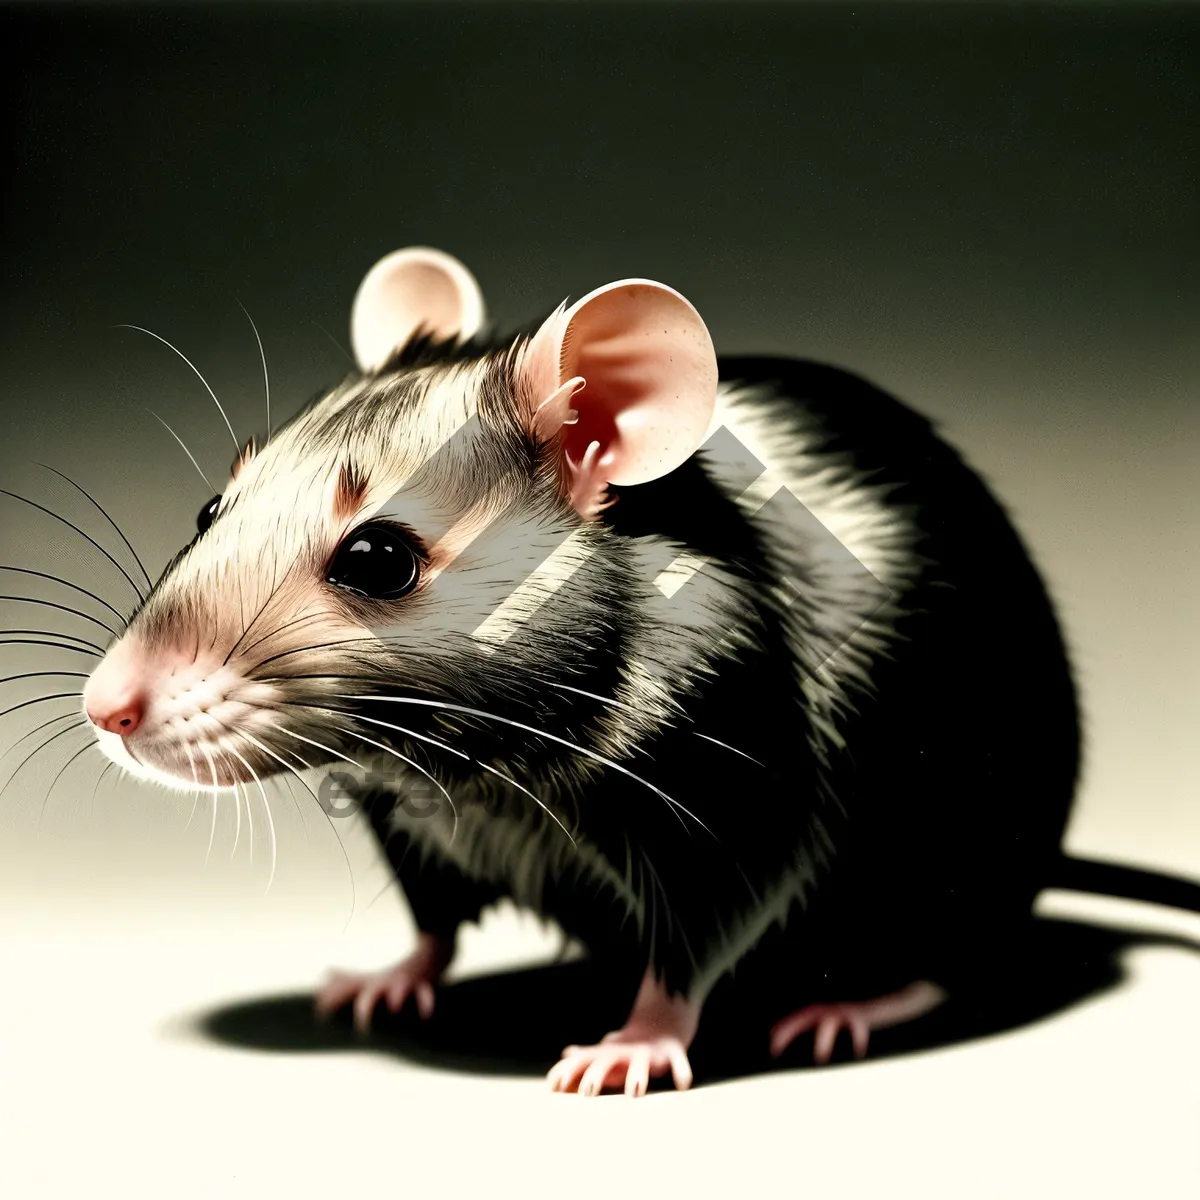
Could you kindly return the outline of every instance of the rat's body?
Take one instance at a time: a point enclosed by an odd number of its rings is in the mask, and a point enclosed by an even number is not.
[[[821,974],[892,960],[894,971],[944,982],[996,948],[996,933],[1025,919],[1059,846],[1075,780],[1078,736],[1073,692],[1063,647],[1044,589],[1009,523],[978,479],[918,415],[860,380],[831,368],[787,360],[732,360],[721,364],[731,396],[723,424],[744,444],[765,427],[796,453],[791,464],[761,456],[771,474],[739,505],[752,472],[715,468],[703,451],[661,481],[623,490],[600,521],[640,550],[640,562],[609,595],[615,618],[603,665],[514,683],[512,699],[488,709],[618,761],[682,805],[676,809],[638,781],[598,765],[578,794],[554,785],[564,748],[506,726],[457,731],[449,742],[487,762],[517,748],[534,759],[521,780],[561,815],[577,846],[527,798],[463,764],[457,785],[458,829],[445,805],[433,815],[425,801],[396,809],[387,788],[362,795],[423,930],[447,934],[500,896],[553,918],[588,944],[639,938],[649,962],[679,991],[711,986],[776,921],[802,925],[822,951]],[[789,493],[865,563],[890,597],[852,567],[832,582],[864,587],[858,621],[844,624],[845,644],[810,636],[803,592],[789,614],[775,598],[785,563],[793,580],[816,574],[832,544],[802,525],[785,500]],[[666,720],[654,714],[655,694],[614,685],[653,653],[661,632],[634,633],[638,621],[669,623],[679,613],[709,631],[652,672],[681,707]],[[698,600],[712,615],[687,612],[694,578],[669,600],[653,591],[655,578],[682,550],[706,560],[717,579]],[[570,623],[573,599],[546,600],[538,621]],[[813,601],[812,618],[837,594],[833,589]],[[823,648],[816,661],[805,659],[813,640]],[[560,693],[555,683],[593,694]],[[381,719],[402,719],[379,704]]]
[[[378,978],[337,977],[320,997],[327,1009],[354,998],[360,1020],[381,1000],[429,1007],[458,925],[501,896],[550,917],[597,951],[619,945],[641,955],[647,974],[627,1026],[597,1047],[573,1048],[551,1075],[557,1087],[591,1092],[620,1081],[634,1094],[668,1067],[686,1085],[686,1051],[708,991],[777,925],[799,989],[792,1003],[864,1001],[836,1013],[808,1008],[776,1027],[776,1049],[816,1023],[820,1058],[841,1021],[862,1049],[869,1027],[918,1015],[978,972],[1025,919],[1056,858],[1078,770],[1078,718],[1066,655],[1044,588],[1011,526],[984,486],[920,416],[855,377],[833,369],[784,359],[725,359],[719,397],[708,335],[680,296],[637,281],[600,290],[516,342],[462,344],[482,318],[460,266],[418,257],[419,282],[383,263],[363,285],[354,336],[364,370],[241,460],[229,489],[88,684],[88,711],[116,760],[182,785],[224,786],[285,768],[349,760],[374,772],[356,784],[424,934],[416,955]],[[381,303],[368,285],[379,270],[392,293]],[[443,289],[432,317],[414,298]],[[424,325],[447,339],[410,339]],[[895,992],[871,1008],[875,985]]]

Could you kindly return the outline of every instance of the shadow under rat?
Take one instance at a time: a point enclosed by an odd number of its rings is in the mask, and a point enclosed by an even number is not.
[[[554,1065],[566,1043],[596,1041],[620,1023],[636,990],[641,970],[633,959],[591,958],[487,974],[441,985],[434,1015],[423,1022],[410,1003],[397,1015],[380,1006],[369,1035],[355,1032],[348,1007],[326,1021],[315,1016],[310,993],[292,993],[235,1001],[195,1016],[192,1027],[204,1038],[232,1048],[287,1053],[360,1051],[387,1054],[433,1068],[485,1075],[542,1076]],[[1004,1033],[1055,1015],[1122,982],[1128,976],[1121,956],[1140,945],[1170,945],[1200,950],[1196,942],[1157,934],[1110,929],[1073,920],[1033,918],[1020,939],[1005,947],[1004,960],[986,982],[957,992],[939,1009],[915,1021],[872,1033],[868,1059],[877,1060],[946,1047]],[[740,989],[728,978],[712,993],[690,1054],[697,1084],[779,1070],[812,1068],[812,1036],[800,1038],[774,1060],[766,1048],[773,1008],[790,1002],[769,989]],[[853,1061],[847,1037],[841,1036],[834,1053],[834,1063]]]

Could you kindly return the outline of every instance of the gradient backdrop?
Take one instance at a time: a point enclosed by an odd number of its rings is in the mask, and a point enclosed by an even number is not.
[[[56,508],[119,548],[111,531],[35,459],[68,472],[107,506],[156,575],[211,494],[149,407],[173,425],[214,481],[224,480],[233,446],[203,385],[165,346],[118,323],[148,326],[192,358],[226,406],[240,438],[264,429],[263,377],[246,307],[263,335],[275,416],[288,414],[345,372],[349,301],[362,274],[381,253],[414,242],[447,248],[475,270],[497,320],[514,324],[615,278],[648,275],[681,289],[705,315],[721,352],[790,352],[853,367],[933,417],[1004,497],[1059,600],[1087,711],[1088,767],[1069,842],[1073,850],[1200,876],[1200,645],[1197,638],[1200,295],[1197,159],[1200,12],[1190,5],[536,4],[446,4],[3,8],[5,101],[1,484]],[[266,920],[336,934],[351,909],[347,862],[309,798],[305,819],[279,794],[277,878],[263,898],[270,859],[260,829],[252,863],[227,807],[213,832],[206,804],[135,784],[96,783],[100,756],[86,751],[45,791],[86,734],[70,732],[25,768],[0,798],[0,923],[19,934],[47,918],[90,929],[167,920],[209,928]],[[44,515],[0,496],[0,562],[63,573],[122,608],[131,593],[94,550]],[[362,829],[340,822],[358,880],[354,926],[396,910],[391,897],[367,906],[386,879]],[[3,627],[87,629],[52,610],[3,601]],[[5,672],[84,669],[85,657],[8,649]],[[0,720],[3,746],[59,709],[35,705]],[[5,704],[76,685],[78,679],[0,683]],[[5,572],[1,590],[73,603],[64,590]],[[0,782],[20,760],[19,748],[0,762]]]

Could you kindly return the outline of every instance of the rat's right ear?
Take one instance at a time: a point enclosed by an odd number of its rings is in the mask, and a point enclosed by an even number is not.
[[[357,364],[364,372],[376,371],[419,330],[442,339],[468,340],[483,326],[485,312],[481,291],[471,272],[455,258],[439,250],[425,247],[411,247],[389,254],[374,265],[362,281],[355,296],[351,316],[351,340]]]

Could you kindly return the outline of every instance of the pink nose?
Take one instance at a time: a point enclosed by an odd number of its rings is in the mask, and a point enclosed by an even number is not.
[[[106,731],[125,737],[132,735],[142,723],[145,713],[145,703],[140,694],[119,705],[109,707],[100,702],[93,703],[87,707],[87,716],[95,726]]]

